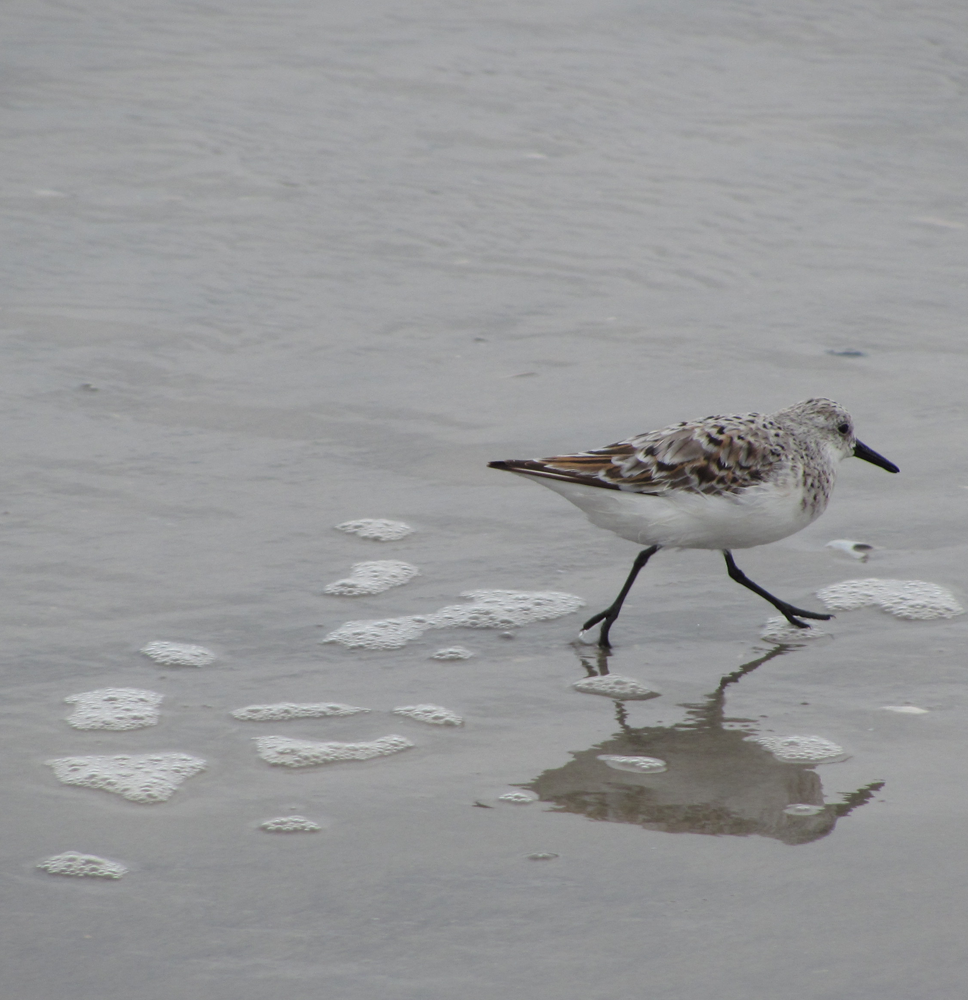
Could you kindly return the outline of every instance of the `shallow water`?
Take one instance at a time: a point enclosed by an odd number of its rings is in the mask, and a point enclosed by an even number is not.
[[[441,3],[82,3],[9,3],[0,14],[4,74],[0,358],[5,484],[0,520],[4,551],[0,860],[8,895],[2,956],[8,994],[22,1000],[345,998],[617,997],[836,1000],[964,996],[965,620],[901,621],[872,608],[841,612],[816,641],[780,649],[758,637],[773,609],[730,582],[715,553],[661,553],[649,563],[616,626],[607,669],[662,693],[619,705],[570,686],[604,668],[592,650],[571,647],[582,613],[514,628],[433,630],[392,651],[320,643],[343,622],[428,614],[479,588],[575,593],[595,612],[613,598],[635,553],[551,493],[485,467],[487,461],[591,447],[690,416],[777,408],[816,394],[849,407],[863,441],[901,466],[901,476],[847,461],[828,513],[800,535],[736,557],[750,577],[786,599],[820,609],[817,589],[852,577],[930,580],[965,600],[967,473],[960,471],[966,404],[965,10],[959,4],[706,2]],[[205,759],[207,768],[153,806],[58,782],[46,760],[170,751]],[[66,696],[113,686],[163,693],[159,725],[119,732],[70,728]],[[259,760],[255,737],[363,743],[395,733],[416,745],[394,756],[293,770]],[[403,560],[420,570],[405,586],[352,598],[323,592],[365,560]],[[822,736],[851,755],[814,768],[780,761],[746,736]],[[67,850],[107,858],[130,869],[121,879],[55,877],[34,866]],[[372,709],[353,717],[235,720],[235,708],[337,702]],[[157,640],[202,645],[219,655],[209,667],[159,666],[138,651]],[[403,521],[416,531],[394,542],[371,541],[333,528],[361,517]],[[433,727],[390,710],[423,703],[446,708],[465,725]],[[661,774],[612,769],[599,755],[658,757]],[[258,825],[297,814],[322,830],[272,835]],[[875,545],[865,565],[825,544],[838,538]],[[460,661],[429,658],[456,644],[475,654]],[[541,802],[500,800],[516,787],[537,791]]]

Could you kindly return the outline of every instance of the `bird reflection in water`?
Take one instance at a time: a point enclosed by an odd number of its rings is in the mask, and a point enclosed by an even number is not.
[[[789,649],[779,646],[722,678],[717,688],[700,703],[683,705],[687,717],[675,726],[629,726],[626,707],[620,700],[615,703],[619,732],[600,744],[573,754],[574,759],[560,768],[547,770],[526,786],[543,801],[553,803],[555,811],[583,814],[592,819],[639,824],[647,829],[675,833],[769,837],[791,845],[809,843],[830,834],[839,818],[868,802],[885,782],[873,782],[845,796],[842,802],[825,804],[821,781],[813,766],[778,762],[766,748],[746,739],[754,730],[752,720],[724,718],[726,689],[763,664]],[[600,755],[658,758],[667,764],[665,771],[635,773],[609,765]],[[596,654],[578,653],[589,676],[608,673],[607,653],[599,650]]]

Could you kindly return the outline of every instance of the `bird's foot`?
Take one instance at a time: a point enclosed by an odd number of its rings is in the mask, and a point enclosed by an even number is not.
[[[613,614],[613,609],[609,608],[594,616],[584,623],[579,634],[579,642],[590,645],[598,645],[600,649],[605,650],[611,649],[608,637],[609,631],[618,613]],[[597,640],[590,634],[590,630],[601,621],[602,625]]]
[[[597,637],[588,630],[583,629],[579,633],[577,640],[577,644],[587,646],[597,646],[600,651],[605,652],[611,651],[612,647],[608,638],[608,633],[606,629],[600,631]]]
[[[786,619],[793,625],[800,628],[810,628],[809,623],[798,620],[800,618],[806,618],[825,621],[833,618],[834,616],[830,614],[809,611],[791,606],[778,608]]]

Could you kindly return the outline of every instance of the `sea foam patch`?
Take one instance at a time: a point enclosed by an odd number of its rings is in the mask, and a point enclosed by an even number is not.
[[[322,829],[320,825],[300,815],[292,815],[288,816],[276,817],[260,824],[260,829],[273,833],[301,833],[318,832]]]
[[[668,766],[666,761],[657,758],[642,756],[599,754],[597,758],[613,769],[637,773],[661,773],[666,771]]]
[[[783,809],[783,813],[790,816],[801,817],[808,817],[818,815],[825,811],[824,806],[820,805],[805,803],[793,803],[788,805]]]
[[[401,539],[414,532],[414,528],[402,522],[383,519],[358,519],[344,522],[336,526],[337,530],[363,538],[376,541],[392,541]]]
[[[768,618],[759,634],[762,639],[773,642],[779,645],[793,645],[802,643],[828,634],[825,630],[812,625],[802,628],[792,625],[782,615]]]
[[[585,602],[577,596],[563,592],[546,591],[532,592],[493,589],[478,589],[462,592],[459,596],[470,599],[471,604],[446,606],[435,613],[433,617],[435,628],[458,627],[504,629],[546,620],[552,620],[577,611]]]
[[[300,718],[343,717],[369,712],[370,709],[337,703],[287,703],[252,705],[233,710],[230,714],[235,718],[244,721],[281,721]]]
[[[614,674],[590,677],[572,683],[572,688],[582,693],[604,696],[617,700],[643,700],[658,697],[660,693],[637,680],[632,678]]]
[[[447,662],[465,660],[470,658],[474,655],[472,651],[462,646],[451,646],[435,651],[429,659]]]
[[[129,870],[125,865],[96,856],[73,851],[69,851],[49,857],[38,863],[37,867],[51,874],[78,877],[90,877],[118,879],[124,876]]]
[[[523,805],[530,804],[538,800],[538,795],[530,791],[522,790],[513,790],[498,796],[498,800],[518,805]]]
[[[323,591],[328,594],[342,596],[357,596],[377,594],[398,586],[403,586],[420,573],[417,567],[409,563],[397,560],[380,560],[354,563],[350,577],[327,584]]]
[[[166,666],[204,667],[212,663],[216,658],[216,654],[210,650],[199,645],[161,641],[151,641],[139,651],[157,663]]]
[[[126,799],[143,804],[153,804],[167,801],[186,779],[204,770],[206,761],[184,753],[169,752],[153,754],[66,757],[45,762],[53,768],[56,778],[64,784],[94,788],[120,795]]]
[[[400,648],[410,641],[419,637],[428,629],[434,627],[427,616],[408,616],[404,617],[378,620],[349,621],[323,638],[322,643],[338,643],[347,648],[363,648],[375,650],[386,650]]]
[[[585,603],[575,595],[559,592],[531,592],[480,589],[463,592],[460,596],[469,599],[470,603],[461,605],[448,605],[429,615],[416,615],[390,619],[348,622],[327,635],[321,642],[336,642],[348,648],[389,649],[399,648],[428,630],[456,627],[505,629],[540,621],[554,619],[578,610]]]
[[[790,763],[808,765],[837,762],[847,759],[849,753],[838,745],[822,737],[814,735],[804,736],[795,735],[784,737],[754,735],[746,737],[746,741],[758,743],[770,752],[776,760],[782,763]]]
[[[420,705],[402,706],[392,709],[393,714],[406,717],[429,724],[451,726],[462,726],[464,722],[463,718],[443,707],[430,704],[418,704]]]
[[[136,729],[157,725],[160,717],[159,707],[164,695],[153,691],[130,688],[105,688],[71,695],[65,698],[65,702],[76,706],[66,720],[69,725],[80,730],[98,729],[119,731]]]
[[[848,580],[822,588],[816,594],[829,609],[845,611],[870,606],[876,606],[896,617],[909,620],[926,620],[955,617],[964,613],[964,609],[950,591],[936,584],[924,581],[870,578]]]
[[[258,756],[269,764],[297,768],[355,760],[365,760],[394,754],[415,746],[411,741],[402,736],[392,734],[372,741],[352,743],[307,741],[280,736],[260,737],[255,739]]]

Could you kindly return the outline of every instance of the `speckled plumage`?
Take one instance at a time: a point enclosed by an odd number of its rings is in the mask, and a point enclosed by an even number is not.
[[[586,496],[555,485],[569,484],[675,500],[681,510],[681,521],[703,521],[703,530],[690,532],[686,523],[680,526],[678,541],[668,529],[668,511],[642,499],[640,519],[645,522],[655,515],[659,523],[653,539],[642,524],[631,541],[708,548],[746,547],[773,540],[801,529],[824,511],[834,484],[838,461],[854,453],[856,442],[849,413],[828,399],[810,399],[775,413],[713,416],[643,433],[602,448],[533,460],[513,460],[491,464],[531,477],[554,489],[588,512],[595,524],[603,520],[602,501],[592,503],[599,517],[592,517]],[[746,506],[753,515],[765,504],[777,515],[762,520],[762,541],[755,540],[758,532],[746,530],[741,538],[734,537],[729,514]],[[716,507],[721,508],[726,533],[722,539],[711,538],[707,522],[717,520]],[[719,499],[720,504],[690,504],[689,497]]]
[[[601,448],[540,459],[495,461],[489,466],[520,474],[554,490],[583,510],[591,522],[650,549],[641,554],[615,606],[591,621],[605,620],[600,643],[607,647],[607,633],[636,574],[654,552],[663,547],[720,549],[725,553],[731,577],[772,602],[794,624],[804,626],[795,616],[827,617],[780,602],[747,579],[734,563],[729,550],[769,543],[801,530],[824,512],[835,482],[837,466],[842,459],[855,455],[894,473],[897,467],[855,439],[852,419],[845,409],[827,398],[812,398],[767,415],[757,413],[709,417],[643,433]]]

